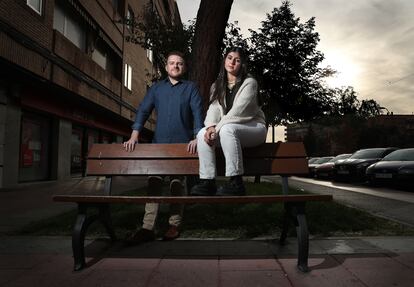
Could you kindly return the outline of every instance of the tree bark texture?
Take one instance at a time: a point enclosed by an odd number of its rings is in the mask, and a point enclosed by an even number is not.
[[[222,43],[233,0],[201,0],[200,6],[197,15],[194,39],[192,46],[191,57],[191,66],[189,76],[190,80],[194,81],[199,85],[200,91],[203,98],[204,107],[206,110],[209,99],[209,91],[211,85],[217,77],[221,60]]]

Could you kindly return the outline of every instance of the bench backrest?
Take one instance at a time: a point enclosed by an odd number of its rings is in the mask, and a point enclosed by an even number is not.
[[[87,164],[87,174],[99,176],[112,175],[198,175],[199,171],[198,155],[192,155],[186,152],[186,148],[187,144],[137,144],[133,152],[128,152],[124,150],[121,144],[94,144],[89,152]],[[279,142],[277,143],[268,143],[252,148],[243,149],[245,175],[296,175],[308,173],[308,167],[307,156],[303,144],[299,142],[289,142],[285,143]],[[217,153],[217,169],[218,175],[224,175],[224,157],[220,149]]]

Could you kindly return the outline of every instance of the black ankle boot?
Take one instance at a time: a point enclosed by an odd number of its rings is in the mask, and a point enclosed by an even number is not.
[[[245,188],[243,184],[242,176],[234,176],[230,178],[230,180],[223,186],[219,187],[219,188],[216,195],[221,196],[242,196],[246,194]]]
[[[196,185],[191,188],[191,190],[190,194],[194,196],[211,196],[215,195],[217,191],[215,179],[200,179],[200,182]]]

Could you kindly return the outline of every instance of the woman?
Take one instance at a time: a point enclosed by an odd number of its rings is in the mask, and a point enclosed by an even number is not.
[[[243,165],[242,148],[256,146],[265,142],[267,132],[264,114],[258,103],[258,88],[256,80],[247,73],[246,57],[243,49],[235,47],[228,50],[225,55],[218,77],[211,87],[210,94],[210,102],[205,121],[205,127],[197,134],[200,169],[200,183],[194,186],[191,191],[191,195],[245,195],[245,190],[242,179],[243,171]],[[219,144],[224,152],[226,166],[225,175],[230,178],[229,182],[217,190],[215,181],[216,173],[216,165],[215,148]]]

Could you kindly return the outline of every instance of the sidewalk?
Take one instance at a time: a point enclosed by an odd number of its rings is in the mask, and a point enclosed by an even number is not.
[[[313,238],[310,242],[310,256],[309,265],[312,271],[304,275],[296,270],[296,238],[289,238],[287,245],[282,247],[275,242],[267,240],[227,240],[223,239],[211,240],[183,239],[171,242],[156,241],[129,248],[122,247],[118,242],[112,245],[105,239],[87,239],[86,253],[89,267],[80,272],[73,272],[73,262],[71,252],[71,237],[51,237],[11,236],[6,234],[34,220],[52,216],[75,206],[51,202],[51,194],[85,189],[96,191],[102,188],[102,180],[93,178],[71,180],[64,183],[50,183],[22,186],[18,189],[0,191],[0,248],[0,286],[170,286],[331,286],[411,286],[414,281],[414,237]],[[120,177],[114,180],[114,187],[119,192],[135,189],[145,184],[145,178]]]
[[[172,242],[157,241],[130,248],[123,248],[119,242],[111,246],[104,240],[89,241],[86,252],[89,267],[79,272],[72,272],[73,262],[71,255],[70,238],[64,237],[2,237],[0,241],[0,286],[12,287],[17,286],[117,286],[164,286],[168,287],[199,286],[310,286],[321,287],[344,286],[371,287],[411,286],[414,279],[414,239],[401,237],[350,238],[331,238],[311,240],[310,272],[305,274],[296,270],[296,238],[291,238],[288,245],[283,247],[269,241],[254,240],[244,241],[218,240],[179,240]]]
[[[104,178],[100,177],[88,177],[84,178],[76,178],[62,182],[43,182],[28,184],[21,184],[18,188],[0,190],[0,234],[10,233],[38,220],[51,217],[66,211],[76,208],[76,205],[72,203],[57,203],[52,201],[52,195],[57,194],[78,193],[95,194],[102,194],[104,183]],[[146,177],[138,177],[132,176],[130,177],[115,177],[112,184],[114,193],[120,193],[140,188],[146,184]]]

